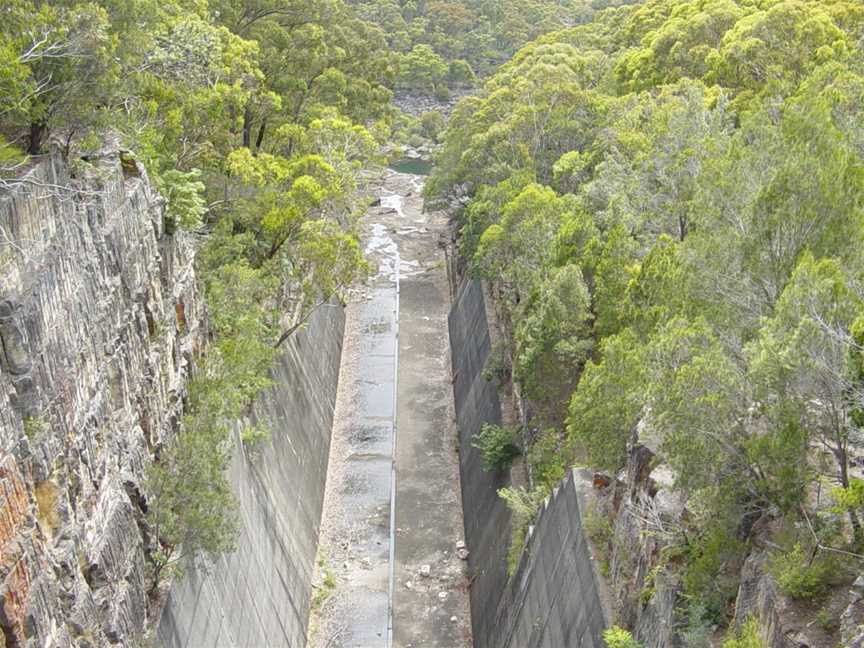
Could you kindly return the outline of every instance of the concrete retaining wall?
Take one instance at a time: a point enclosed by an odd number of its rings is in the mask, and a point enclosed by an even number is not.
[[[578,477],[573,473],[565,478],[543,505],[535,525],[528,536],[518,568],[499,599],[491,644],[503,648],[603,648],[601,634],[606,625],[589,548],[582,529],[580,501],[576,485]]]
[[[510,513],[496,490],[507,485],[507,474],[484,472],[479,451],[472,447],[472,439],[484,422],[501,423],[501,409],[496,385],[481,376],[492,346],[480,282],[470,281],[461,286],[449,320],[456,412],[460,444],[460,466],[466,542],[469,549],[470,592],[474,648],[602,648],[601,634],[606,622],[598,593],[589,550],[582,530],[580,508],[574,476],[569,476],[547,500],[527,541],[516,574],[509,580],[506,571],[506,556],[510,534]]]
[[[182,580],[174,584],[157,633],[165,648],[253,647],[264,646],[299,648],[305,647],[312,579],[323,499],[344,326],[344,313],[340,306],[325,306],[313,315],[307,329],[295,334],[274,371],[275,385],[255,405],[254,417],[269,426],[273,437],[251,454],[239,443],[229,475],[241,507],[242,529],[237,552],[223,557],[206,571],[191,569]]]
[[[466,543],[470,552],[468,560],[471,583],[470,593],[474,642],[475,648],[500,648],[493,640],[497,603],[507,583],[506,556],[508,546],[510,513],[503,501],[497,495],[497,490],[509,484],[506,473],[491,473],[483,470],[480,451],[472,447],[472,440],[484,422],[501,424],[501,411],[496,384],[485,379],[482,373],[491,350],[490,336],[481,284],[475,280],[462,284],[449,318],[449,327],[453,368],[455,409],[459,434],[460,472]]]

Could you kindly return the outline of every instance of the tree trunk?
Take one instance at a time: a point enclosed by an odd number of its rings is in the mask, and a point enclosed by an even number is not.
[[[264,137],[267,123],[266,119],[262,119],[262,121],[258,130],[258,133],[256,138],[255,149],[256,153],[260,149],[263,142]]]
[[[244,112],[242,135],[242,146],[246,148],[250,148],[251,142],[251,133],[253,118],[251,107],[247,102]]]
[[[41,153],[43,144],[47,131],[47,125],[43,122],[31,122],[30,127],[28,149],[28,154],[33,155],[37,155]]]
[[[679,235],[679,239],[682,243],[684,241],[687,235],[688,231],[688,223],[687,218],[683,216],[678,216]]]

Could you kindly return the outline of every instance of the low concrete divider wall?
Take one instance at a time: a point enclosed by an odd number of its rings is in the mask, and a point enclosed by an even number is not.
[[[195,648],[279,646],[290,648],[305,647],[314,565],[323,500],[344,328],[344,314],[341,307],[328,305],[319,309],[312,317],[307,328],[294,334],[273,371],[274,385],[254,405],[254,418],[270,428],[272,438],[251,454],[239,444],[229,471],[231,483],[239,500],[242,529],[237,551],[223,557],[206,570],[192,569],[173,585],[157,634],[165,648]]]

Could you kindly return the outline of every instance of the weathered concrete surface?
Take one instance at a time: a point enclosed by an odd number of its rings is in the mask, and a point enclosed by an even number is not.
[[[450,303],[444,251],[439,242],[445,239],[447,221],[440,213],[423,214],[420,196],[413,195],[405,198],[396,232],[402,258],[414,263],[406,267],[400,282],[398,390],[396,463],[396,586],[394,596],[394,646],[401,648],[453,648],[470,645],[470,625],[467,585],[463,577],[463,564],[456,555],[456,544],[463,539],[456,436],[451,379],[447,319]]]
[[[502,472],[483,471],[481,452],[472,446],[473,437],[485,422],[501,424],[501,409],[496,384],[485,379],[482,374],[491,350],[490,335],[482,287],[478,281],[467,281],[462,286],[449,317],[449,331],[451,343],[456,420],[458,425],[460,469],[466,541],[470,552],[468,562],[471,583],[470,594],[474,648],[499,648],[494,639],[498,602],[507,584],[506,557],[510,535],[510,513],[504,502],[497,494],[497,490],[508,485],[508,476]]]
[[[390,517],[393,464],[397,335],[397,279],[398,255],[395,243],[380,224],[374,224],[366,238],[366,253],[378,263],[378,273],[364,292],[348,305],[346,332],[322,526],[318,575],[315,582],[322,608],[313,611],[311,645],[323,648],[382,646],[387,642],[390,613]],[[329,579],[336,578],[335,592]]]
[[[130,645],[151,621],[145,592],[144,541],[139,530],[139,485],[152,448],[170,439],[178,419],[190,358],[202,342],[202,305],[195,288],[192,245],[181,233],[171,237],[165,233],[163,202],[150,186],[142,169],[130,161],[122,166],[115,151],[85,172],[85,179],[73,180],[57,158],[44,159],[15,191],[0,196],[0,568],[0,629],[6,646]]]
[[[263,425],[272,432],[270,440],[249,451],[239,441],[240,424],[235,428],[237,447],[228,475],[240,503],[241,531],[236,552],[223,556],[206,570],[193,569],[173,584],[159,627],[159,639],[166,648],[196,648],[281,646],[299,648],[305,645],[312,589],[312,578],[324,492],[344,326],[343,308],[338,305],[327,305],[315,311],[306,328],[294,334],[272,373],[274,385],[256,401],[251,422]]]
[[[436,245],[445,223],[441,215],[423,214],[419,178],[389,173],[378,188],[382,206],[371,209],[363,224],[368,254],[378,262],[379,272],[371,285],[350,304],[322,531],[320,569],[315,581],[326,600],[313,616],[313,646],[371,648],[390,646],[468,646],[469,618],[463,564],[455,555],[455,545],[461,538],[458,480],[449,406],[449,377],[445,321],[447,288],[442,252]],[[324,584],[328,571],[337,583],[332,591]],[[430,577],[419,576],[420,566],[430,565]],[[390,515],[395,483],[395,517]]]
[[[491,644],[501,648],[603,648],[602,633],[608,622],[598,594],[598,578],[582,525],[582,504],[577,486],[579,475],[572,473],[566,477],[545,501],[527,538],[519,565],[499,600]]]

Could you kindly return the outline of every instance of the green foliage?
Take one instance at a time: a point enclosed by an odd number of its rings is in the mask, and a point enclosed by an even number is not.
[[[507,569],[509,575],[513,575],[519,563],[530,525],[534,522],[540,506],[546,496],[546,490],[536,489],[529,491],[519,487],[509,487],[498,490],[498,494],[505,502],[511,513],[511,536],[507,556]]]
[[[361,19],[344,0],[311,3],[304,0],[225,0],[101,2],[33,2],[10,0],[0,12],[0,172],[6,180],[25,160],[23,153],[46,153],[58,142],[73,170],[79,156],[98,150],[107,131],[131,152],[120,157],[128,172],[140,160],[166,201],[166,231],[195,230],[198,247],[196,272],[207,299],[212,338],[204,356],[198,359],[188,389],[187,407],[176,437],[158,448],[144,482],[152,542],[148,549],[155,591],[163,578],[189,561],[232,550],[237,534],[236,505],[224,473],[233,445],[228,432],[270,380],[268,373],[281,343],[306,322],[316,307],[339,298],[345,287],[369,273],[356,234],[358,172],[375,160],[380,141],[388,132],[395,64],[379,28]],[[260,444],[266,435],[261,428],[248,428],[240,434],[244,445]],[[436,82],[448,74],[447,64],[436,72]]]
[[[590,297],[580,269],[577,265],[569,265],[557,269],[541,284],[534,299],[527,307],[526,315],[519,321],[515,335],[516,351],[514,361],[514,376],[524,387],[528,395],[538,401],[545,397],[558,395],[553,390],[571,391],[573,377],[587,358],[593,344],[590,334]]]
[[[564,441],[556,428],[550,428],[541,432],[531,444],[527,456],[527,460],[530,467],[533,483],[550,492],[564,477],[570,467],[568,459],[572,453],[564,446]]]
[[[500,344],[495,344],[491,349],[487,358],[482,374],[484,379],[489,382],[496,381],[501,385],[509,379],[511,370],[504,345]]]
[[[687,563],[682,580],[685,597],[692,603],[698,603],[702,608],[702,616],[715,624],[723,621],[727,606],[737,593],[736,568],[737,562],[744,553],[745,547],[734,535],[734,531],[722,519],[716,520],[697,538],[693,541],[688,549]]]
[[[722,648],[767,648],[767,644],[762,638],[758,621],[754,618],[750,618],[736,631],[732,631],[722,644]]]
[[[818,597],[825,593],[829,585],[829,580],[831,565],[829,561],[805,552],[800,544],[795,544],[792,549],[784,553],[775,555],[770,563],[770,571],[776,580],[781,591],[786,595],[793,598],[810,600]]]
[[[864,480],[856,478],[851,478],[848,488],[836,487],[832,489],[831,493],[837,504],[836,510],[845,512],[850,511],[855,511],[864,508]]]
[[[28,154],[44,153],[50,129],[60,127],[86,131],[100,124],[100,105],[109,95],[111,85],[116,79],[116,67],[108,13],[96,3],[82,2],[39,4],[16,1],[4,8],[4,18],[0,33],[0,60],[3,71],[0,75],[0,127],[14,144],[25,138]]]
[[[32,442],[37,443],[41,441],[50,430],[50,426],[44,417],[39,416],[24,418],[23,425],[24,435]]]
[[[815,618],[817,624],[825,633],[832,634],[840,628],[840,618],[828,608],[821,608],[817,613]]]
[[[451,94],[449,89],[444,83],[440,83],[435,86],[434,93],[435,98],[440,102],[445,103],[450,100]]]
[[[423,135],[429,139],[437,142],[445,127],[445,121],[440,112],[434,111],[423,112],[420,118]]]
[[[401,57],[399,63],[399,81],[402,85],[431,93],[441,84],[448,72],[447,63],[427,44],[417,44],[412,50]]]
[[[484,470],[491,471],[507,470],[513,461],[521,452],[518,428],[497,425],[485,422],[472,441],[472,446],[480,450]]]
[[[675,488],[688,503],[687,527],[680,544],[685,598],[701,607],[698,629],[725,621],[754,520],[806,514],[817,527],[820,517],[807,493],[818,472],[830,475],[836,490],[836,545],[864,543],[860,490],[849,470],[864,424],[864,305],[860,290],[864,236],[864,61],[858,48],[864,31],[864,7],[851,1],[654,0],[581,15],[582,22],[530,42],[453,111],[427,191],[432,198],[467,192],[470,201],[460,214],[461,249],[473,273],[493,284],[517,382],[539,429],[560,423],[569,395],[565,439],[559,447],[544,434],[525,452],[545,472],[554,446],[584,457],[590,465],[616,472],[624,466],[629,443],[647,444],[673,472]]]
[[[569,405],[567,430],[573,442],[583,446],[591,464],[615,472],[625,463],[627,444],[634,432],[644,406],[644,370],[640,354],[638,338],[628,329],[618,335],[605,339],[600,348],[601,362],[589,361],[586,365]]]
[[[157,591],[164,576],[181,572],[185,560],[194,560],[204,557],[211,557],[235,548],[238,531],[237,504],[225,475],[225,469],[230,458],[230,446],[224,419],[207,415],[187,415],[177,439],[147,468],[144,485],[148,500],[147,520],[158,543],[150,555],[154,572],[152,591]]]
[[[607,575],[609,565],[609,556],[611,549],[614,531],[611,519],[597,510],[596,506],[589,506],[583,516],[582,522],[584,530],[593,543],[593,549],[597,554],[600,565],[601,574]]]
[[[269,441],[271,437],[271,433],[268,427],[258,425],[248,425],[243,428],[241,432],[241,441],[246,448],[253,452],[257,451],[261,445]]]
[[[206,211],[206,202],[203,196],[205,189],[204,183],[200,181],[201,173],[200,169],[194,169],[188,172],[182,172],[176,169],[170,169],[162,174],[157,180],[156,185],[167,201],[166,216],[172,223],[176,223],[185,229],[195,229],[201,225]]]
[[[618,626],[615,626],[603,631],[603,640],[608,648],[640,648],[641,645],[635,640],[630,632]]]
[[[426,46],[446,63],[449,63],[448,82],[453,85],[464,85],[473,81],[475,69],[484,75],[511,56],[521,45],[538,36],[584,19],[593,13],[587,2],[556,2],[552,0],[502,0],[492,3],[481,0],[438,0],[430,2],[396,2],[392,0],[355,0],[355,4],[362,15],[382,27],[391,50],[411,53],[419,46]]]
[[[710,619],[705,606],[698,602],[694,601],[690,601],[686,607],[684,623],[680,634],[686,648],[711,648],[711,638],[713,634],[713,624]]]
[[[17,166],[23,163],[26,159],[22,151],[18,148],[10,144],[0,135],[0,173],[11,171]]]
[[[317,561],[318,566],[321,576],[321,580],[320,584],[314,585],[314,592],[312,597],[311,606],[312,610],[320,610],[321,608],[335,591],[337,585],[337,581],[332,569],[326,559],[321,555]]]

